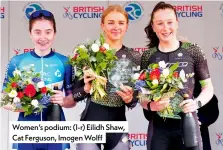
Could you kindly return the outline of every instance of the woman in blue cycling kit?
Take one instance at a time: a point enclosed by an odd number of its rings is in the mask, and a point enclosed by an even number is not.
[[[68,58],[56,52],[52,51],[51,46],[55,37],[56,33],[56,25],[54,17],[52,13],[48,11],[44,10],[40,10],[33,13],[30,18],[29,23],[29,28],[30,36],[34,44],[34,51],[15,56],[11,59],[7,69],[3,86],[3,89],[8,81],[8,77],[13,76],[12,74],[16,67],[21,68],[31,65],[35,68],[35,71],[40,73],[42,78],[44,82],[47,87],[52,87],[56,84],[59,85],[59,90],[51,97],[50,102],[58,104],[63,107],[69,108],[75,106],[75,102],[71,99],[64,99],[63,93],[61,90],[65,89],[65,94],[70,96],[72,91],[72,67],[66,63],[68,60]],[[18,150],[68,150],[71,146],[68,144],[54,143],[13,143],[13,149]],[[41,114],[32,114],[25,117],[23,110],[19,110],[16,112],[20,112],[19,115],[18,121],[46,121],[47,111],[45,107]],[[65,117],[62,108],[61,111],[61,121],[65,121]],[[12,110],[10,105],[8,105],[3,108],[10,110]]]
[[[195,74],[191,81],[189,81],[184,85],[190,91],[189,95],[190,99],[183,101],[180,105],[184,113],[192,113],[197,123],[197,127],[199,132],[199,128],[196,112],[198,108],[204,106],[212,98],[213,94],[213,86],[210,77],[206,59],[200,47],[197,46],[197,45],[186,42],[182,42],[178,41],[176,36],[178,25],[177,13],[173,6],[164,2],[159,2],[154,8],[152,12],[151,17],[149,24],[145,29],[148,39],[150,40],[148,45],[150,50],[144,52],[142,56],[141,63],[141,69],[147,69],[147,66],[152,63],[157,63],[160,61],[164,61],[170,66],[174,63],[179,62],[179,72],[182,68],[186,74],[194,72]],[[161,110],[168,106],[170,100],[162,99],[160,101],[156,102],[153,101],[148,103],[141,101],[141,104],[144,109],[151,112],[153,115],[151,116],[148,131],[148,139],[147,150],[181,150],[186,149],[183,143],[182,132],[182,123],[180,119],[174,119],[168,118],[164,119],[155,113]],[[200,81],[202,90],[200,94],[193,100],[193,94],[195,79],[196,75],[196,80]],[[200,132],[199,135],[199,146],[192,149],[202,150],[202,145],[200,136]]]

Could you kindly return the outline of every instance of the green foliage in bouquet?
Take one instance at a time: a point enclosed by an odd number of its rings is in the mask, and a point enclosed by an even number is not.
[[[100,39],[92,42],[89,42],[84,44],[80,44],[76,47],[75,48],[73,52],[74,56],[68,56],[69,60],[69,64],[70,64],[76,68],[76,73],[75,71],[76,76],[80,79],[84,78],[83,77],[84,72],[88,74],[90,76],[94,76],[96,80],[93,80],[92,88],[92,92],[95,99],[99,99],[102,98],[107,95],[105,91],[106,84],[107,80],[107,72],[111,70],[111,69],[114,65],[114,61],[118,58],[115,55],[116,51],[115,49],[111,49],[107,43],[105,43],[105,39],[103,35],[101,33],[100,35]]]
[[[155,101],[159,101],[162,97],[162,99],[166,98],[171,100],[169,106],[165,109],[158,112],[159,115],[163,117],[175,118],[179,118],[178,114],[181,110],[178,105],[184,100],[183,94],[182,91],[185,90],[184,85],[190,77],[191,78],[194,74],[195,73],[191,73],[186,75],[184,71],[185,70],[181,70],[179,74],[177,70],[180,64],[178,62],[173,64],[169,67],[167,67],[167,65],[163,60],[158,63],[149,64],[148,69],[143,70],[140,74],[136,75],[138,76],[135,81],[136,88],[142,93],[141,96],[146,97],[148,101],[152,100]]]
[[[37,113],[41,112],[45,105],[49,103],[50,101],[50,96],[54,94],[53,93],[51,89],[46,87],[44,83],[41,79],[40,77],[40,73],[36,73],[32,67],[24,69],[19,69],[17,68],[13,73],[13,77],[8,77],[8,80],[2,94],[1,106],[10,105],[12,106],[14,111],[18,110],[22,110],[24,111],[24,115],[26,116],[33,113]]]

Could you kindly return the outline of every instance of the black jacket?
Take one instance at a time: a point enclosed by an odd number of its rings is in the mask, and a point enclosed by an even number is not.
[[[211,147],[209,133],[208,126],[212,124],[217,120],[219,115],[218,100],[215,94],[210,101],[205,105],[198,110],[198,114],[199,120],[201,123],[200,129],[203,143],[203,150],[211,150]],[[200,82],[196,82],[195,85],[194,97],[197,97],[201,91],[201,87],[199,83]]]

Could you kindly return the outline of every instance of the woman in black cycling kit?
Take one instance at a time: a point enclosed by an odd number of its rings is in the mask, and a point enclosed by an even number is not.
[[[141,63],[141,69],[147,69],[147,66],[152,63],[157,63],[160,61],[164,61],[170,66],[174,63],[179,62],[179,67],[177,71],[184,70],[186,74],[194,72],[197,80],[201,83],[202,90],[198,97],[192,100],[195,80],[194,76],[184,85],[189,91],[189,99],[183,101],[180,105],[184,113],[192,112],[195,119],[197,123],[197,128],[199,129],[198,121],[196,113],[196,110],[200,107],[204,106],[212,98],[213,94],[213,86],[210,77],[206,59],[200,47],[194,44],[187,42],[183,42],[178,41],[176,36],[178,25],[178,21],[177,14],[173,6],[164,2],[159,2],[154,8],[151,17],[150,21],[148,25],[145,29],[145,31],[149,40],[149,45],[148,43],[149,50],[145,51],[142,56]],[[183,143],[182,132],[182,127],[181,120],[177,119],[173,119],[167,118],[165,120],[156,113],[156,112],[161,110],[168,106],[169,102],[168,100],[161,99],[160,101],[156,102],[143,103],[141,104],[143,108],[149,111],[153,114],[150,119],[151,119],[148,130],[148,141],[147,150],[182,150],[186,149]],[[199,146],[194,149],[198,150],[202,150],[202,144],[201,140],[200,133],[198,133],[199,141]]]
[[[210,101],[202,107],[198,109],[198,119],[200,123],[199,122],[203,146],[203,150],[212,150],[210,140],[209,133],[209,129],[207,128],[217,120],[219,116],[218,99],[216,95],[214,95]],[[195,80],[194,97],[200,96],[199,95],[201,91],[201,86],[198,80]],[[152,111],[149,111],[145,109],[143,109],[143,112],[145,117],[148,121],[152,121],[154,114]],[[146,138],[149,138],[149,134],[148,137]],[[150,142],[151,141],[146,141],[149,142]],[[151,143],[147,143],[149,144]]]
[[[106,91],[107,89],[107,97],[102,99],[95,99],[89,94],[91,89],[91,82],[95,77],[88,77],[85,73],[84,80],[77,81],[73,90],[74,98],[77,101],[84,100],[82,99],[87,98],[87,101],[85,109],[82,114],[81,119],[83,121],[126,121],[125,111],[125,107],[133,108],[137,103],[137,98],[136,100],[137,93],[133,92],[132,88],[128,86],[120,86],[121,90],[116,92],[109,92],[112,87],[115,87],[111,83],[107,82]],[[122,7],[118,5],[111,5],[103,12],[101,22],[101,28],[104,33],[105,37],[105,43],[109,44],[110,47],[116,49],[116,56],[121,59],[123,55],[137,65],[140,66],[140,61],[141,55],[137,52],[130,48],[124,46],[122,42],[123,37],[127,31],[128,25],[128,15]],[[124,133],[110,133],[106,135],[106,143],[102,145],[104,145],[104,150],[130,150],[130,143],[128,139],[128,134]],[[101,144],[96,144],[92,143],[86,144],[77,144],[77,150],[100,150]]]

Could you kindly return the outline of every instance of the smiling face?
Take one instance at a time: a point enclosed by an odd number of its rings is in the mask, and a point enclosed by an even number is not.
[[[178,26],[178,21],[175,13],[172,9],[168,9],[169,8],[165,9],[160,9],[155,12],[153,17],[152,24],[153,31],[154,31],[159,39],[160,42],[168,43],[176,39]]]
[[[103,23],[101,23],[101,27],[104,33],[106,38],[107,38],[111,41],[113,41],[122,40],[128,28],[128,22],[126,16],[121,13],[116,11],[113,11],[109,13],[104,17]]]
[[[52,44],[54,40],[56,34],[54,30],[53,23],[51,21],[43,19],[37,19],[39,20],[35,20],[32,24],[32,27],[30,32],[30,36],[34,44],[36,49],[42,51],[46,51],[50,50]]]

